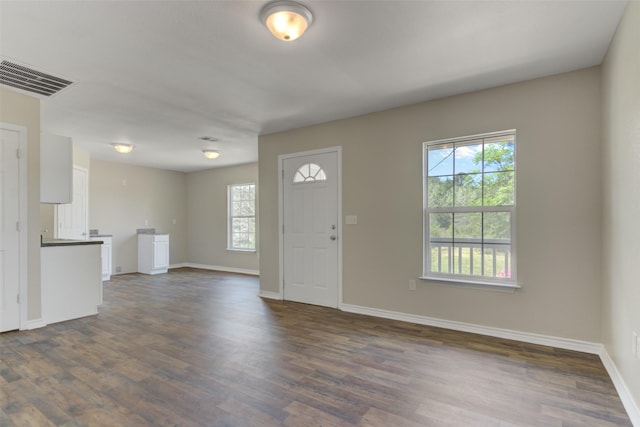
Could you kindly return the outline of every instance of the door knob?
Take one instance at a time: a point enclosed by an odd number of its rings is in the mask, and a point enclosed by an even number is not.
[[[334,235],[331,235],[330,238],[330,240],[334,241],[338,238]]]

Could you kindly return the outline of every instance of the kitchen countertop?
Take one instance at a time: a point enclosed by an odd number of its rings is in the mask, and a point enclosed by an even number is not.
[[[156,235],[167,235],[170,233],[157,232],[155,228],[145,228],[143,229],[138,229],[136,230],[137,234]]]
[[[41,241],[41,247],[49,247],[68,246],[91,245],[100,244],[104,243],[101,241],[81,240],[59,239],[45,239]]]
[[[100,233],[99,229],[89,229],[89,238],[102,237],[114,237],[110,234],[106,234]]]

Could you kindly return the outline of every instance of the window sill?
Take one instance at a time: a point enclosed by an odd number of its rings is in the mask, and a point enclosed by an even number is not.
[[[244,249],[230,248],[226,248],[226,251],[230,252],[247,253],[256,253],[257,251],[258,250],[252,249]]]
[[[488,289],[510,291],[514,291],[521,288],[520,284],[516,282],[509,283],[507,282],[499,282],[488,280],[475,280],[472,278],[455,278],[436,276],[422,276],[418,279],[429,281],[444,282],[445,285],[456,285],[462,287],[468,287],[480,289]]]

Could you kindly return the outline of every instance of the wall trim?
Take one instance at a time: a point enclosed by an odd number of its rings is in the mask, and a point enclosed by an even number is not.
[[[188,263],[176,263],[174,264],[170,264],[168,268],[171,269],[180,268],[189,267]]]
[[[37,318],[39,319],[34,319],[26,321],[26,327],[23,329],[29,330],[41,328],[47,326],[47,323],[41,318]]]
[[[273,292],[260,290],[258,294],[258,297],[270,299],[279,300],[283,300],[282,294],[278,292]]]
[[[611,379],[627,413],[634,427],[640,427],[640,409],[630,392],[624,380],[603,344],[526,332],[484,326],[435,318],[349,304],[342,304],[341,308],[343,311],[430,326],[438,327],[506,339],[588,353],[598,355]]]
[[[202,264],[186,262],[184,263],[171,264],[168,269],[180,268],[185,267],[216,271],[244,274],[256,276],[260,276],[259,270],[248,269],[222,266]]]
[[[21,152],[18,162],[18,177],[19,195],[18,193],[19,220],[21,227],[19,235],[18,262],[19,279],[18,290],[21,300],[19,307],[19,329],[28,329],[29,295],[28,287],[30,272],[28,267],[29,259],[29,237],[30,233],[28,217],[28,179],[27,166],[28,150],[28,130],[26,126],[18,125],[5,122],[0,122],[0,128],[6,130],[18,133],[18,147]]]
[[[419,324],[478,334],[500,338],[513,340],[576,351],[599,355],[603,348],[602,344],[565,338],[498,328],[435,318],[360,306],[347,304],[342,304],[341,309],[344,311]]]
[[[605,346],[603,345],[599,355],[610,377],[628,415],[634,427],[640,427],[640,407],[634,399],[623,378],[617,368],[613,360],[607,351]]]

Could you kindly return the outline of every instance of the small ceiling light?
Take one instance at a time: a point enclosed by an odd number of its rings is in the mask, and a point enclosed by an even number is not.
[[[261,20],[275,37],[283,41],[293,41],[303,35],[306,30],[313,22],[313,16],[310,10],[302,4],[292,1],[282,0],[284,1],[274,1],[266,4],[261,11],[260,16]]]
[[[113,145],[112,143],[113,148],[119,153],[123,154],[127,154],[131,152],[133,149],[133,145],[129,144],[118,143],[114,143]]]
[[[220,156],[220,152],[216,150],[207,149],[203,149],[205,150],[202,150],[204,155],[209,159],[214,159]]]

